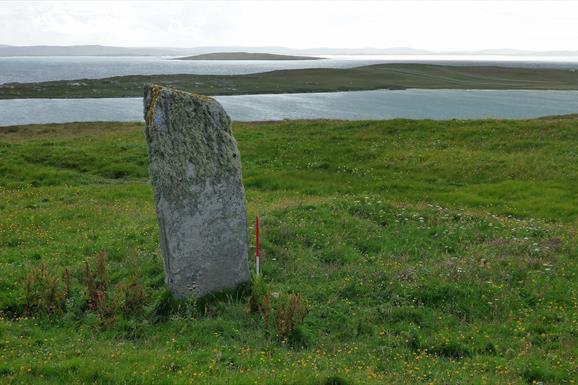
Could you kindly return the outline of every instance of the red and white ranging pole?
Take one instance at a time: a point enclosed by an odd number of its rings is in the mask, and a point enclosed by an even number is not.
[[[259,217],[257,214],[256,219],[256,226],[255,230],[256,236],[256,245],[255,249],[256,267],[256,275],[259,276],[260,274],[260,224]]]

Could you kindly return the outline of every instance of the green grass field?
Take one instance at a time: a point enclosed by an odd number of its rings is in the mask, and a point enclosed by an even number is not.
[[[320,92],[363,90],[419,88],[424,89],[518,89],[541,90],[578,90],[578,73],[569,70],[516,68],[498,67],[452,66],[417,64],[381,64],[347,69],[329,69],[325,68],[311,69],[283,70],[247,75],[143,75],[114,77],[102,79],[86,79],[37,83],[14,83],[0,85],[0,99],[29,98],[87,98],[110,97],[142,97],[143,84],[151,83],[173,87],[206,95],[228,95],[251,94]]]
[[[426,384],[575,384],[578,352],[578,287],[576,258],[578,254],[578,119],[549,118],[524,121],[489,120],[469,121],[295,121],[237,124],[233,127],[240,146],[250,219],[259,212],[263,223],[263,278],[275,294],[298,293],[309,308],[294,344],[265,331],[262,315],[249,312],[249,298],[241,292],[167,308],[152,191],[148,181],[146,148],[142,124],[102,123],[0,127],[0,383],[5,384]],[[41,263],[62,291],[64,269],[71,275],[65,305],[51,312],[27,305],[26,286],[31,274]],[[93,268],[96,256],[106,252],[107,286],[103,300],[112,307],[108,312],[92,311],[85,293],[84,260]],[[130,287],[143,289],[132,312],[124,312],[115,300]]]

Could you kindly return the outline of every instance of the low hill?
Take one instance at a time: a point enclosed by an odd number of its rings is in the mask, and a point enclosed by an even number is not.
[[[46,45],[26,46],[18,46],[0,45],[0,57],[27,56],[37,57],[50,56],[172,56],[185,54],[185,49],[169,48],[141,47],[119,47],[96,45],[55,46]]]
[[[303,56],[299,56],[276,54],[262,53],[240,52],[220,52],[216,53],[210,53],[178,58],[174,60],[320,60],[320,57]]]

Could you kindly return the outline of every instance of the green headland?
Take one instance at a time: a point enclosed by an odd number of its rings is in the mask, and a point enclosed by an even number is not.
[[[141,97],[144,83],[153,83],[207,95],[227,95],[250,94],[320,92],[391,89],[421,88],[426,89],[517,89],[540,90],[578,90],[578,73],[564,69],[542,69],[495,67],[449,66],[418,64],[382,64],[348,69],[311,69],[283,70],[244,75],[146,75],[114,77],[102,79],[88,79],[34,83],[12,83],[0,85],[0,99],[27,98],[87,98],[110,97]]]

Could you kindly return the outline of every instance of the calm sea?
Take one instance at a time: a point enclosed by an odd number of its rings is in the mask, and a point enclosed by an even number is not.
[[[324,93],[226,96],[216,97],[235,121],[249,121],[326,118],[356,120],[401,118],[424,119],[532,118],[548,115],[578,113],[578,91],[531,91],[509,90],[421,90],[412,89],[399,91],[386,90]],[[85,121],[143,121],[142,98],[105,98],[101,99],[26,99],[0,100],[0,126],[36,123],[51,123]]]

